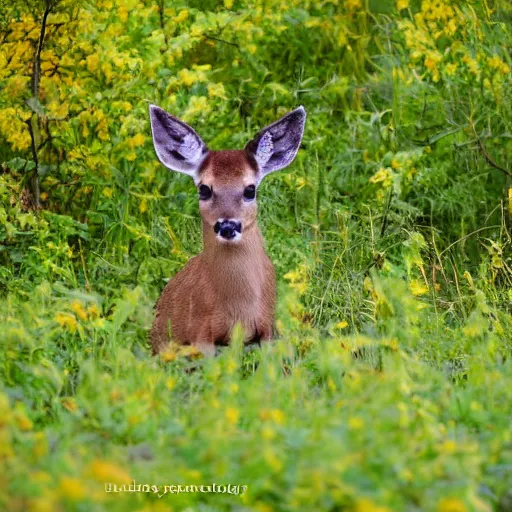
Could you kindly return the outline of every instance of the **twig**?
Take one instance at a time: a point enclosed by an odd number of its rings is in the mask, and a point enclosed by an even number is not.
[[[51,11],[55,4],[55,0],[45,0],[45,7],[42,18],[39,39],[34,59],[34,63],[31,88],[32,92],[32,96],[38,103],[39,99],[39,92],[41,73],[41,55],[44,43],[44,39],[46,34],[47,19]],[[39,178],[38,179],[39,168],[39,162],[37,150],[39,144],[36,140],[36,134],[34,128],[34,124],[38,123],[39,117],[38,112],[34,112],[31,119],[27,122],[31,139],[31,146],[32,154],[35,165],[31,178],[32,199],[34,207],[37,210],[41,208]]]
[[[41,26],[40,35],[39,39],[36,53],[34,61],[34,70],[32,78],[32,93],[35,98],[39,98],[40,73],[41,57],[41,53],[43,48],[45,33],[46,35],[46,25],[48,16],[53,8],[53,4],[51,0],[45,0],[45,8],[42,19]]]
[[[477,233],[488,230],[493,229],[499,228],[502,226],[498,225],[494,225],[492,226],[488,226],[480,228],[460,238],[449,245],[449,246],[439,253],[439,258],[449,250],[455,245],[458,243],[463,241]]]
[[[476,130],[475,125],[471,123],[472,128],[479,148],[481,153],[490,166],[502,172],[508,176],[512,178],[512,172],[506,168],[501,166],[494,161],[489,155],[486,150],[485,146],[484,146],[482,141]]]
[[[483,156],[490,166],[502,172],[506,175],[510,177],[512,177],[512,172],[506,168],[498,164],[490,157],[485,148],[481,140],[475,132],[475,134],[477,138],[477,143]]]
[[[234,46],[239,49],[240,48],[238,43],[236,43],[229,41],[213,36],[205,34],[202,34],[202,37],[212,40],[224,43],[229,45]]]

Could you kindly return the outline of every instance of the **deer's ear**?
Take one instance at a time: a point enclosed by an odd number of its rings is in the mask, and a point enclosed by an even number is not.
[[[208,150],[205,144],[196,132],[188,125],[155,105],[150,105],[149,109],[153,143],[157,155],[162,164],[171,170],[187,174],[195,179],[197,178],[199,169],[207,154]]]
[[[298,151],[302,139],[306,117],[306,112],[304,107],[300,106],[277,121],[260,131],[246,146],[246,151],[253,157],[257,164],[261,177],[271,172],[279,170],[289,165],[294,159]]]

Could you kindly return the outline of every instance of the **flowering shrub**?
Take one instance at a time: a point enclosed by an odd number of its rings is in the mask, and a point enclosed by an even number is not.
[[[15,1],[1,4],[0,29],[0,463],[4,477],[0,490],[1,510],[345,510],[363,512],[421,510],[444,512],[510,510],[512,452],[510,419],[512,326],[511,35],[512,10],[508,1],[385,0],[222,0],[41,0],[30,2]],[[201,247],[195,189],[187,177],[165,171],[153,154],[147,104],[156,103],[195,126],[212,149],[242,148],[257,130],[301,103],[309,112],[304,141],[294,165],[262,182],[259,205],[262,229],[279,278],[278,341],[247,353],[239,337],[215,359],[204,361],[193,347],[170,346],[159,358],[152,358],[146,341],[155,302],[166,281]],[[127,488],[134,483],[151,485],[247,485],[243,494],[106,492],[105,484]]]

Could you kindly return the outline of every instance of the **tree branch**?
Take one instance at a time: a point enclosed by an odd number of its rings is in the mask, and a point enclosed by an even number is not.
[[[472,128],[475,135],[478,146],[482,155],[489,165],[494,168],[501,171],[507,176],[512,177],[512,172],[508,169],[498,164],[491,158],[487,152],[485,147],[481,139],[476,130],[475,126],[472,124]]]
[[[27,121],[31,140],[31,150],[35,166],[32,172],[31,180],[31,190],[33,207],[37,210],[41,208],[39,179],[38,175],[39,171],[39,162],[37,149],[39,145],[39,114],[35,111],[32,115],[31,119]],[[32,93],[32,97],[38,104],[39,100],[39,93],[41,74],[41,55],[45,39],[47,24],[47,19],[51,11],[55,4],[55,0],[45,0],[45,7],[42,18],[39,38],[35,55],[33,68],[31,88]]]

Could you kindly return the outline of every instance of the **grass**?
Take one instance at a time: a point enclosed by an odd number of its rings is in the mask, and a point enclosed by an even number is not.
[[[279,2],[133,2],[58,2],[49,17],[41,60],[40,96],[31,92],[33,44],[40,32],[43,7],[15,1],[0,18],[2,39],[0,89],[0,415],[0,508],[10,511],[161,511],[424,511],[448,512],[512,510],[512,367],[511,147],[510,8],[506,2]],[[186,176],[168,173],[156,160],[149,135],[148,100],[187,120],[214,149],[241,147],[262,127],[301,103],[309,111],[304,143],[293,166],[264,180],[258,193],[260,223],[278,278],[278,339],[252,351],[242,349],[239,334],[215,359],[203,360],[187,348],[173,347],[160,357],[151,357],[147,339],[155,302],[167,280],[202,248],[195,187]],[[174,486],[215,485],[248,486],[225,492],[178,492]],[[35,176],[40,185],[40,210],[30,204]],[[39,138],[35,161],[30,137]],[[150,487],[129,493],[134,483]],[[107,492],[109,483],[127,492]]]

